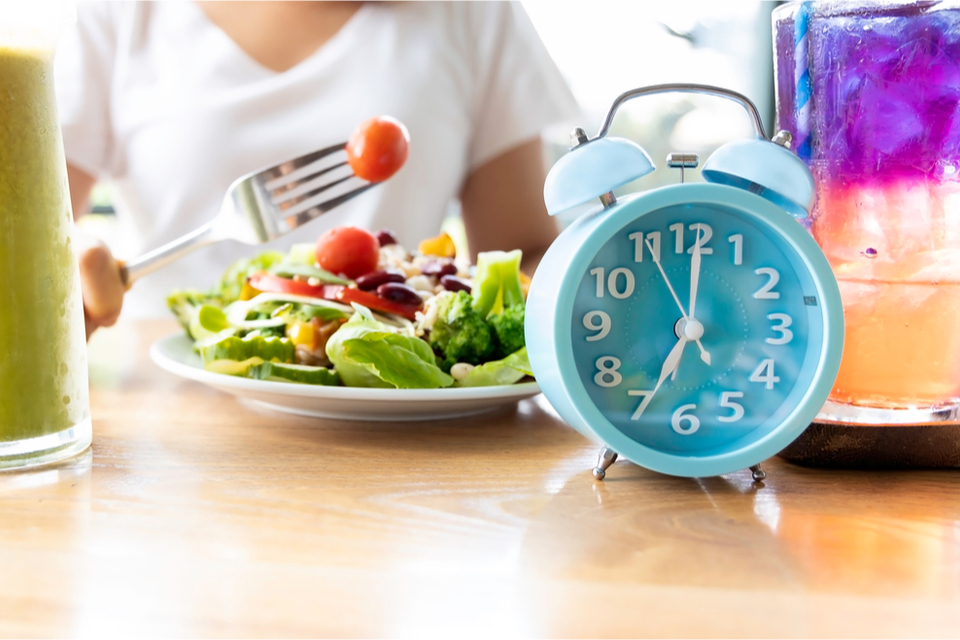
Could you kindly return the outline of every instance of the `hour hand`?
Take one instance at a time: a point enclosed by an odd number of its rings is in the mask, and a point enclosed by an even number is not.
[[[644,391],[638,392],[631,391],[629,395],[642,395],[643,399],[640,405],[633,415],[633,419],[638,419],[646,409],[655,394],[659,389],[667,378],[673,375],[677,370],[682,354],[684,348],[687,342],[687,338],[681,337],[677,343],[668,354],[663,364],[658,381],[653,390],[648,392]]]

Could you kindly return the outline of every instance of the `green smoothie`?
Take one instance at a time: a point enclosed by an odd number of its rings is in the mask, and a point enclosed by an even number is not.
[[[28,464],[33,457],[55,458],[58,451],[80,451],[89,441],[89,410],[84,325],[77,264],[70,241],[72,219],[64,155],[55,103],[51,52],[0,48],[0,467]],[[15,443],[44,436],[41,440]]]

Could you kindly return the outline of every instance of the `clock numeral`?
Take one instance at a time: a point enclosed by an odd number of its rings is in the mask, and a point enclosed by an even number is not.
[[[742,265],[743,259],[743,238],[742,234],[734,234],[728,237],[728,242],[733,245],[733,264],[736,266]]]
[[[602,356],[596,360],[597,373],[594,377],[594,382],[601,387],[616,387],[622,382],[623,376],[617,371],[621,365],[621,361],[617,358],[612,356]]]
[[[634,292],[635,286],[635,278],[632,272],[628,269],[621,267],[613,269],[605,279],[605,270],[601,266],[590,270],[589,274],[595,276],[596,280],[596,296],[600,298],[604,297],[604,285],[606,281],[606,289],[615,299],[624,299],[629,297]],[[623,288],[619,287],[622,278]]]
[[[671,418],[671,425],[674,431],[683,435],[689,435],[695,433],[699,429],[701,422],[697,416],[687,412],[696,410],[696,404],[685,404],[676,409]],[[745,414],[744,406],[732,400],[744,397],[744,392],[722,392],[720,399],[720,407],[731,410],[733,414],[726,416],[719,416],[717,421],[728,423],[739,421]],[[630,420],[638,420],[641,416],[652,398],[654,392],[650,390],[629,390],[628,395],[634,397],[641,397],[642,401],[633,414]]]
[[[712,228],[708,225],[703,223],[690,224],[688,228],[692,231],[697,239],[695,245],[687,249],[687,253],[692,255],[696,246],[699,246],[701,255],[713,255],[713,249],[704,245],[712,238],[713,232]]]
[[[587,312],[583,318],[583,324],[585,328],[591,331],[597,331],[598,333],[586,337],[586,341],[592,342],[601,340],[609,334],[611,327],[611,321],[610,317],[606,312],[597,310]]]
[[[684,240],[683,236],[684,228],[684,223],[676,223],[669,226],[669,230],[675,233],[675,254],[684,254]]]
[[[646,238],[649,243],[649,247],[645,242],[645,234],[642,232],[635,232],[628,235],[628,238],[634,242],[634,261],[637,263],[642,263],[645,249],[650,251],[652,246],[652,256],[655,262],[659,262],[661,257],[661,232],[651,232],[646,234]]]
[[[631,417],[631,420],[638,420],[648,405],[654,393],[654,390],[629,390],[628,395],[632,397],[640,397],[642,398],[641,402]]]
[[[794,335],[792,331],[788,329],[792,324],[792,319],[788,314],[780,313],[766,315],[769,320],[780,322],[778,324],[771,326],[771,330],[780,333],[780,336],[776,338],[766,338],[765,342],[772,345],[783,345],[791,342]]]
[[[605,270],[601,267],[596,267],[598,268],[591,269],[589,273],[595,276],[597,280],[596,285],[596,298],[602,298],[604,294],[604,276]]]
[[[763,360],[754,372],[749,376],[749,381],[765,384],[766,389],[770,390],[774,388],[775,383],[779,382],[781,378],[774,374],[774,361],[771,357]]]
[[[633,274],[629,269],[623,268],[617,268],[610,271],[607,283],[610,294],[615,298],[620,299],[624,299],[632,295],[635,287],[635,279]],[[618,289],[619,276],[623,276],[624,285],[622,290]]]
[[[773,268],[766,267],[756,269],[755,274],[765,276],[769,279],[757,292],[752,295],[756,299],[779,299],[781,294],[772,290],[779,281],[780,277],[779,273]]]
[[[686,404],[680,406],[673,414],[671,418],[671,426],[674,431],[682,435],[690,435],[696,432],[700,426],[700,421],[694,414],[685,414],[686,411],[691,411],[696,409],[696,404]]]
[[[668,226],[669,230],[674,233],[675,237],[674,242],[674,250],[676,254],[683,254],[686,249],[686,253],[691,254],[694,252],[696,246],[700,246],[700,253],[703,255],[709,255],[713,254],[713,248],[705,246],[709,242],[713,235],[713,229],[707,223],[693,223],[687,227],[693,232],[696,239],[695,245],[685,248],[684,233],[684,224],[680,222]],[[659,233],[657,232],[656,247],[659,260]],[[654,234],[652,233],[647,235],[652,238]],[[631,238],[637,234],[631,234]],[[635,255],[638,250],[635,247]]]
[[[726,408],[733,410],[733,414],[728,416],[721,416],[716,419],[721,422],[731,423],[740,420],[744,415],[745,411],[741,404],[732,401],[733,398],[743,398],[744,392],[723,392],[720,398],[719,407]]]

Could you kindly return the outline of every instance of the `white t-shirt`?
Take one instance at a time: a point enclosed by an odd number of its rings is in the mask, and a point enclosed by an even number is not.
[[[154,3],[80,3],[76,29],[59,48],[56,63],[58,101],[67,160],[83,170],[114,182],[123,243],[114,249],[120,258],[132,258],[197,228],[216,214],[227,188],[239,176],[345,140],[360,122],[375,115],[393,115],[407,126],[411,139],[409,160],[393,178],[274,243],[259,249],[228,241],[206,247],[137,282],[124,302],[125,315],[164,316],[166,295],[175,288],[205,288],[213,284],[231,261],[270,248],[314,241],[324,229],[348,223],[374,230],[391,229],[408,248],[438,233],[447,210],[470,171],[520,143],[535,138],[545,126],[577,117],[576,102],[521,7],[514,3],[485,2],[365,3],[336,35],[305,60],[285,72],[274,72],[257,63],[192,2]]]

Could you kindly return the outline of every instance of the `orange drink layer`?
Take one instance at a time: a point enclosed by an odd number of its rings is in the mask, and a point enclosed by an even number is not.
[[[817,209],[828,214],[815,217],[811,230],[835,270],[844,304],[846,331],[843,358],[831,399],[843,403],[893,409],[922,408],[957,402],[960,397],[960,187],[956,182],[915,180],[904,180],[875,186],[821,184]]]

